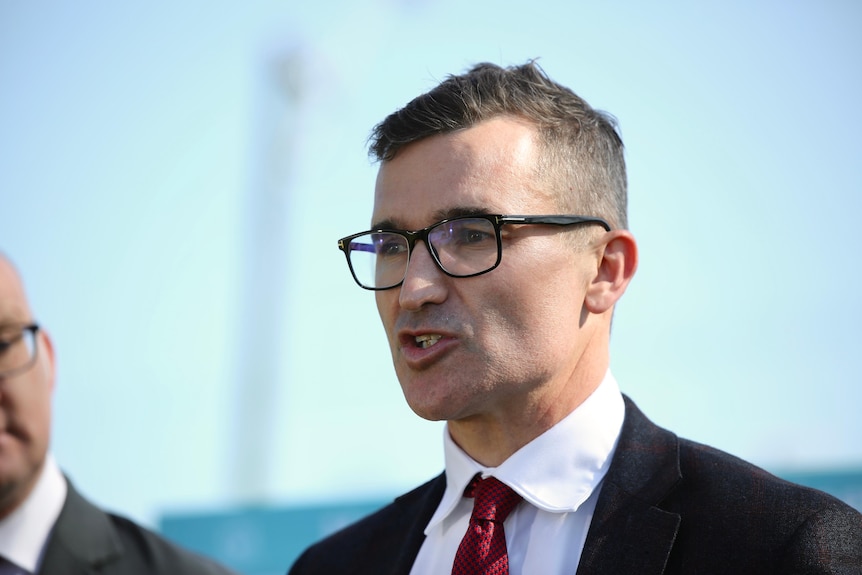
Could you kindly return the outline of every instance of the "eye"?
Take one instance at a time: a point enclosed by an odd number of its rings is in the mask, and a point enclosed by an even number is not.
[[[485,242],[487,242],[495,238],[493,234],[481,229],[465,228],[461,233],[461,243],[470,244]]]
[[[375,248],[375,252],[379,257],[390,258],[405,256],[408,251],[407,241],[401,236],[396,234],[386,233],[388,234],[376,234],[373,241]]]
[[[496,237],[493,225],[487,220],[478,218],[474,219],[469,218],[448,222],[442,232],[439,239],[453,247],[464,248],[483,248],[492,245],[496,245]]]
[[[13,334],[0,334],[0,354],[4,353],[8,350],[17,342],[22,338],[20,334],[11,335]]]

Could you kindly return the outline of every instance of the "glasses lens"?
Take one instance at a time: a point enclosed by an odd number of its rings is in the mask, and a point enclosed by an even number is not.
[[[483,218],[460,218],[441,223],[429,231],[428,240],[435,252],[440,263],[446,272],[454,276],[468,276],[484,272],[494,267],[499,262],[499,246],[495,228],[492,222]]]
[[[35,359],[36,354],[35,337],[33,331],[28,329],[22,330],[18,328],[0,328],[0,375],[14,374],[26,370]]]
[[[358,282],[363,286],[377,289],[390,287],[398,284],[403,280],[406,270],[409,257],[409,246],[406,238],[400,234],[387,232],[365,234],[355,238],[350,242],[349,251],[351,268]]]

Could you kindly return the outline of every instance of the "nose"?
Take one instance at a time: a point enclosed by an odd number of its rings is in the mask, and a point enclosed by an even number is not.
[[[411,311],[419,310],[426,304],[430,303],[437,304],[442,303],[446,298],[448,277],[438,266],[434,260],[425,241],[419,239],[412,250],[403,282],[399,289],[399,303],[402,308]],[[420,242],[423,247],[419,246]]]

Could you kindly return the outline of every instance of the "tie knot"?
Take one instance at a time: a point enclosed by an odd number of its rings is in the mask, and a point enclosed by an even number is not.
[[[475,498],[473,513],[474,518],[502,523],[523,498],[509,487],[492,476],[482,480],[478,475],[468,487],[465,492],[466,496]]]

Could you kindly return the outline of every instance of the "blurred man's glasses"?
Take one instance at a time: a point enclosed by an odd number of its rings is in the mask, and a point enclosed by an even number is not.
[[[385,290],[399,286],[405,278],[410,257],[417,240],[421,240],[425,243],[438,267],[447,275],[460,278],[476,276],[489,272],[498,266],[502,256],[501,227],[506,224],[536,224],[562,226],[581,224],[597,224],[610,231],[610,224],[601,218],[577,215],[545,215],[527,216],[505,215],[477,215],[459,217],[443,220],[423,229],[414,231],[390,229],[371,230],[348,236],[339,240],[338,247],[344,252],[353,277],[360,287],[370,290]]]
[[[37,353],[36,334],[40,327],[35,324],[20,326],[0,326],[0,380],[15,376],[29,369],[35,363]]]

